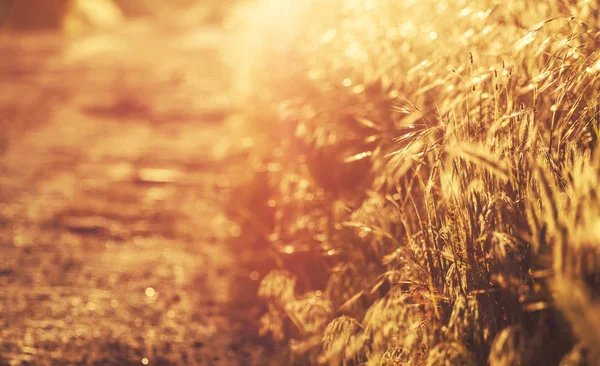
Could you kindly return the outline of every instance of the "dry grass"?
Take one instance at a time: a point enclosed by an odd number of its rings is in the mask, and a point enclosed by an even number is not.
[[[346,0],[281,2],[274,18],[271,0],[244,11],[243,39],[233,52],[240,61],[240,89],[246,92],[246,123],[240,125],[253,152],[250,162],[269,185],[240,184],[245,197],[262,197],[263,203],[247,199],[248,205],[269,205],[273,210],[256,211],[253,220],[276,251],[282,267],[301,252],[319,253],[330,271],[325,288],[309,276],[298,296],[332,304],[315,311],[310,321],[299,315],[296,299],[266,296],[269,307],[264,323],[279,322],[277,338],[287,340],[296,362],[381,365],[512,364],[556,365],[574,345],[569,360],[574,360],[587,350],[588,364],[600,363],[597,314],[600,200],[596,191],[600,158],[597,148],[599,122],[600,58],[599,6],[593,1],[580,0],[539,2]],[[311,261],[292,273],[264,277],[262,288],[272,287],[271,281],[293,284],[292,276],[307,276],[320,261]],[[294,9],[286,13],[284,3]]]

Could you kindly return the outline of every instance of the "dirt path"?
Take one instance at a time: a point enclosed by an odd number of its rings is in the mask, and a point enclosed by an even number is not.
[[[239,235],[240,229],[226,218],[223,210],[234,165],[228,163],[227,134],[221,122],[228,112],[226,73],[219,59],[220,31],[212,29],[168,30],[142,22],[129,25],[118,32],[98,34],[66,40],[51,34],[0,37],[0,59],[0,112],[3,154],[0,158],[0,364],[167,364],[244,365],[265,364],[266,350],[253,335],[252,294],[256,279],[247,263],[241,265],[227,242],[229,237]]]

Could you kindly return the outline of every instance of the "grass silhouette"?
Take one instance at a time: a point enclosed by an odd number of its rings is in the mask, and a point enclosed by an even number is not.
[[[236,125],[249,148],[251,173],[241,181],[232,202],[246,228],[243,237],[251,232],[263,238],[281,267],[263,278],[259,292],[267,305],[261,333],[288,345],[289,354],[298,364],[437,365],[472,364],[509,365],[595,364],[600,363],[597,314],[600,199],[596,191],[600,158],[598,151],[600,68],[600,7],[595,2],[582,0],[545,2],[342,0],[293,2],[263,0],[245,8],[227,22],[238,35],[240,45],[231,51],[236,67],[243,115]],[[314,273],[321,265],[327,269],[325,280]]]

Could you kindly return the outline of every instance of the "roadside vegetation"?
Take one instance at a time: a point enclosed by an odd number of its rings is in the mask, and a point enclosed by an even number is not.
[[[278,268],[261,277],[258,294],[266,303],[260,333],[287,347],[287,356],[299,364],[438,365],[592,365],[600,363],[599,282],[600,195],[597,190],[600,161],[598,149],[600,70],[600,7],[595,1],[385,0],[272,1],[260,0],[225,21],[240,39],[231,53],[238,75],[243,116],[230,122],[240,134],[240,143],[249,149],[249,175],[240,178],[238,190],[229,205],[244,229],[241,238],[265,242]]]

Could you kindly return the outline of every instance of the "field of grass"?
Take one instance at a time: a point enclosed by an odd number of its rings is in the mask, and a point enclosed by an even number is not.
[[[247,176],[240,177],[237,192],[230,204],[234,216],[243,226],[242,238],[264,243],[279,267],[263,278],[258,293],[266,304],[260,333],[286,345],[291,359],[300,364],[433,365],[591,365],[600,364],[600,197],[597,190],[600,162],[598,143],[600,116],[600,5],[592,0],[515,1],[466,0],[260,0],[234,14],[225,23],[239,42],[229,55],[237,74],[242,116],[230,121],[249,153]]]

